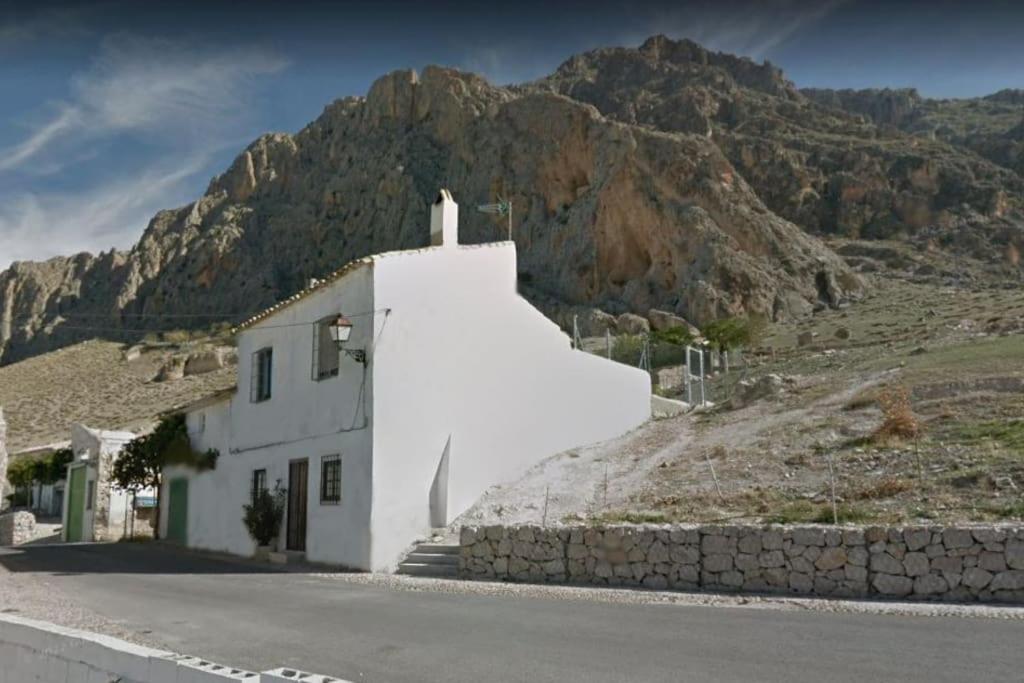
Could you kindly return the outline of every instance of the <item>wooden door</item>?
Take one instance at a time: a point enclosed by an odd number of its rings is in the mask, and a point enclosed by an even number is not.
[[[287,550],[300,551],[305,551],[306,544],[307,511],[308,489],[308,460],[303,459],[289,462],[289,479],[287,517],[287,531],[286,546]]]
[[[67,506],[68,506],[66,538],[67,542],[77,542],[83,540],[83,520],[85,504],[86,476],[87,469],[84,465],[71,468],[68,485]]]
[[[177,478],[170,481],[168,489],[169,494],[168,509],[167,540],[187,546],[188,478]]]

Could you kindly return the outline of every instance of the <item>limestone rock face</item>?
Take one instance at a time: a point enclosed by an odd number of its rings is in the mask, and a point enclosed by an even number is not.
[[[637,49],[617,48],[596,50],[567,60],[554,74],[535,85],[593,104],[609,118],[633,124],[645,124],[663,131],[700,134],[717,145],[770,211],[814,233],[835,233],[857,237],[953,237],[978,239],[979,231],[995,244],[984,255],[991,256],[1007,243],[1024,240],[1024,154],[1021,146],[1010,145],[1008,131],[1024,112],[1023,106],[1005,122],[1010,95],[993,104],[982,98],[963,103],[923,99],[914,89],[861,91],[797,90],[776,67],[706,50],[695,43],[654,36]],[[987,118],[974,130],[979,108]],[[951,128],[949,120],[965,123]]]
[[[97,335],[135,342],[138,328],[204,327],[217,320],[236,321],[301,289],[308,278],[321,276],[351,259],[386,250],[423,247],[428,243],[427,207],[440,186],[449,187],[466,208],[500,197],[511,200],[520,279],[528,296],[556,302],[558,310],[600,310],[615,316],[659,310],[700,325],[716,317],[757,313],[777,319],[800,316],[821,305],[836,306],[857,298],[864,286],[837,255],[789,221],[802,213],[783,211],[758,174],[738,168],[743,152],[717,139],[722,122],[754,117],[740,103],[767,98],[776,108],[807,107],[806,99],[773,67],[707,51],[692,43],[653,39],[643,49],[614,52],[614,59],[576,58],[545,83],[496,88],[478,76],[438,67],[390,73],[373,84],[367,96],[339,99],[297,135],[273,134],[256,139],[191,205],[157,213],[131,251],[17,264],[0,275],[0,362],[6,363]],[[466,210],[461,213],[460,241],[476,243],[506,238],[505,219]],[[610,326],[610,320],[591,314],[592,328]],[[749,147],[765,136],[756,131],[741,140]]]

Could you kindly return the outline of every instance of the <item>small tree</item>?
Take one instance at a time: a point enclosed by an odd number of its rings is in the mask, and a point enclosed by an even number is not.
[[[286,496],[286,490],[276,484],[273,492],[263,489],[257,491],[252,502],[243,506],[244,513],[243,522],[249,534],[259,546],[268,546],[279,534],[284,515]]]
[[[74,460],[74,451],[70,448],[63,448],[54,451],[47,460],[48,466],[45,474],[44,483],[52,485],[55,484],[66,477],[67,466]]]
[[[20,458],[10,463],[7,472],[7,478],[13,489],[12,505],[17,505],[19,489],[27,493],[32,485],[35,466],[35,461],[27,458]],[[27,499],[25,504],[28,505]]]
[[[163,417],[153,432],[137,437],[125,445],[113,466],[112,477],[116,485],[133,493],[146,488],[153,488],[156,492],[155,518],[159,520],[161,503],[160,490],[163,469],[169,465],[177,464],[191,466],[201,471],[214,468],[219,453],[214,448],[202,453],[195,452],[191,446],[183,413]],[[155,537],[159,536],[158,523],[154,533]]]
[[[765,320],[759,317],[750,317],[746,318],[725,318],[713,321],[705,326],[702,330],[702,334],[712,347],[719,352],[727,351],[750,345],[757,342],[764,330]]]

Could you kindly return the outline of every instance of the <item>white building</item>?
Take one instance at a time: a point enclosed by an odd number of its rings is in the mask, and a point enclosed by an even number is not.
[[[62,479],[52,484],[42,484],[34,483],[31,487],[29,493],[29,509],[41,517],[56,517],[62,514],[63,497],[66,480]],[[10,463],[23,459],[36,459],[48,457],[58,450],[70,447],[70,440],[26,448],[12,453],[8,456]]]
[[[111,480],[113,464],[125,444],[136,436],[133,432],[99,430],[76,424],[71,428],[71,443],[74,459],[68,466],[62,506],[62,541],[115,541],[127,536],[137,520],[132,508],[133,494],[115,486]],[[142,491],[139,495],[153,495],[153,491]]]
[[[431,209],[431,247],[360,258],[238,327],[239,374],[237,389],[186,407],[187,421],[195,450],[219,449],[216,469],[198,474],[181,468],[165,471],[161,510],[162,535],[196,547],[247,555],[256,550],[242,523],[243,508],[256,488],[287,487],[289,502],[278,548],[303,552],[308,560],[373,570],[393,567],[410,544],[433,528],[447,525],[493,484],[512,480],[538,461],[567,449],[614,437],[640,425],[650,417],[650,378],[645,372],[572,349],[568,336],[516,293],[516,244],[458,245],[458,207],[445,190]],[[351,338],[341,346],[331,340],[331,326],[341,315],[351,322]]]

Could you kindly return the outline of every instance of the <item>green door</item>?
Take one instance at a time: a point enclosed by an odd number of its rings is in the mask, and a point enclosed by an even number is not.
[[[183,545],[187,545],[188,480],[185,478],[177,478],[170,481],[169,488],[168,515],[167,540],[173,541]]]
[[[68,509],[66,538],[68,542],[77,542],[82,540],[82,532],[86,483],[86,466],[78,466],[70,469],[70,480],[68,486],[67,503]]]

